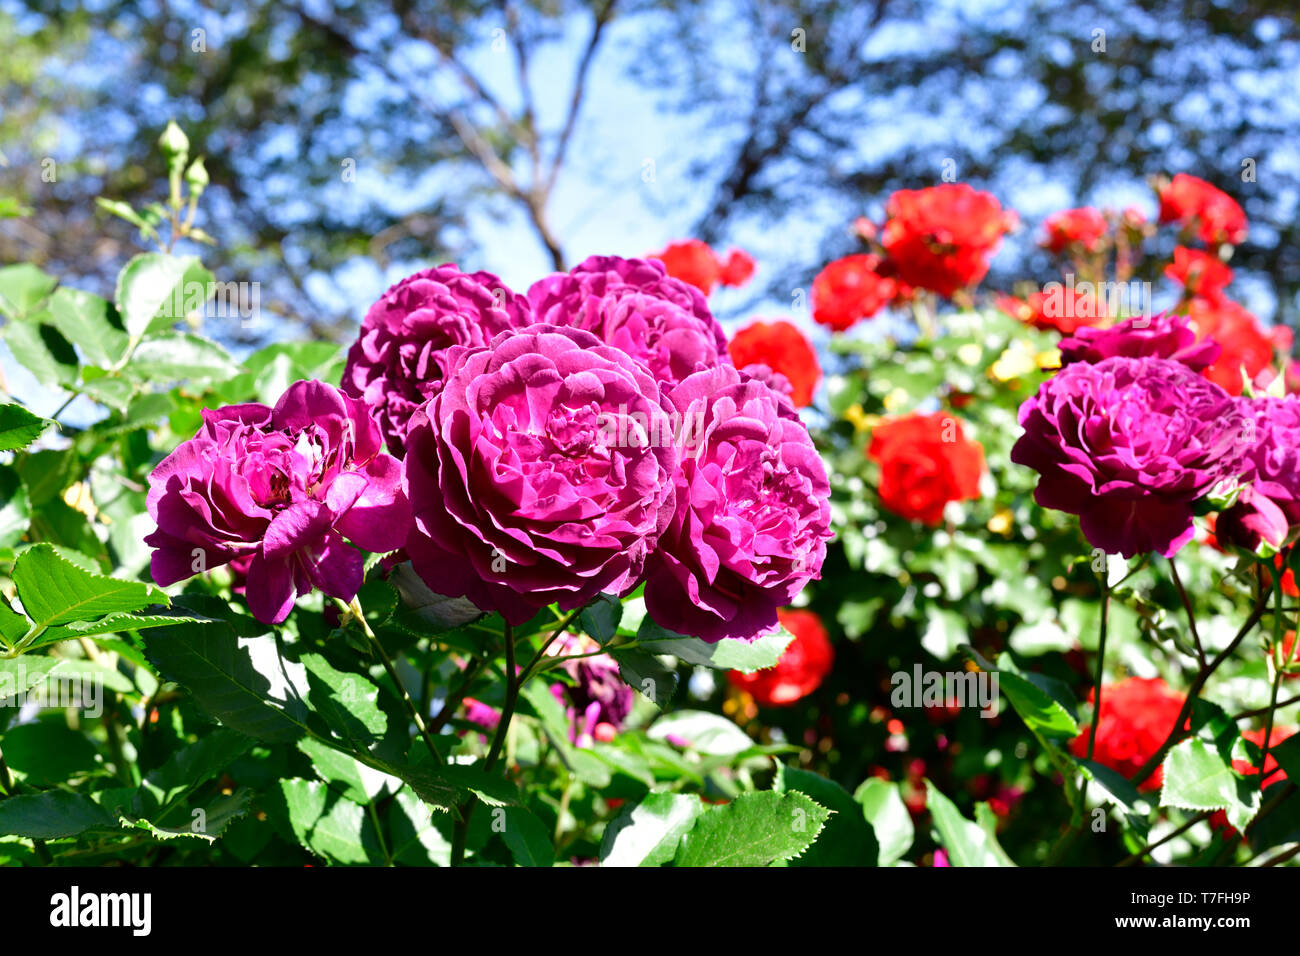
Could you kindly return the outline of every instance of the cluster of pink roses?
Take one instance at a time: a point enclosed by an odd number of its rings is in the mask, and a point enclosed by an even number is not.
[[[1107,329],[1084,328],[1061,342],[1063,368],[1020,407],[1020,422],[1026,431],[1012,450],[1011,459],[1041,472],[1035,496],[1040,505],[1080,515],[1083,532],[1093,546],[1129,557],[1151,550],[1170,557],[1192,537],[1197,503],[1217,487],[1241,486],[1234,503],[1220,515],[1216,527],[1219,540],[1253,550],[1282,548],[1300,522],[1300,397],[1234,397],[1198,372],[1218,356],[1218,345],[1197,339],[1184,317],[1165,313],[1150,318],[1136,317]]]
[[[397,282],[370,310],[349,353],[341,391],[316,381],[293,384],[274,409],[248,404],[204,412],[204,429],[169,455],[151,475],[152,575],[163,586],[231,561],[248,564],[246,594],[255,616],[272,624],[285,619],[296,596],[313,589],[350,601],[362,582],[362,557],[343,540],[375,553],[404,548],[418,574],[438,594],[463,598],[518,625],[552,602],[569,611],[605,593],[623,596],[644,583],[647,610],[660,626],[709,641],[756,638],[777,625],[776,612],[820,572],[829,533],[829,486],[823,464],[787,396],[770,385],[771,376],[733,367],[722,331],[699,290],[668,275],[657,261],[593,256],[569,272],[550,275],[519,296],[488,273],[465,273],[447,264]]]

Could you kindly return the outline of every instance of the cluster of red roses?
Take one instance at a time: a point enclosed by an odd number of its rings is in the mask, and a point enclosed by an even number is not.
[[[1163,275],[1182,286],[1183,294],[1175,312],[1187,315],[1200,340],[1213,340],[1221,346],[1221,355],[1203,374],[1232,394],[1241,393],[1246,381],[1262,388],[1278,374],[1273,367],[1277,350],[1290,350],[1292,333],[1283,326],[1265,329],[1254,315],[1224,294],[1234,275],[1223,256],[1245,240],[1249,226],[1241,206],[1220,189],[1197,177],[1180,173],[1158,186],[1159,223],[1178,227],[1178,243]],[[1131,208],[1116,216],[1087,206],[1057,213],[1047,219],[1042,245],[1053,253],[1067,256],[1079,268],[1092,256],[1104,256],[1111,246],[1125,254],[1154,232],[1140,211]],[[1024,300],[1002,296],[997,302],[1008,313],[1032,325],[1071,334],[1082,326],[1099,326],[1117,318],[1093,284],[1082,284],[1065,292],[1071,301],[1060,303],[1061,293],[1035,292]]]
[[[949,298],[977,284],[988,272],[989,262],[1004,236],[1018,221],[1015,213],[1002,208],[996,197],[963,184],[954,183],[916,190],[898,190],[886,202],[886,221],[879,230],[865,218],[856,221],[854,230],[871,248],[871,252],[846,256],[827,265],[812,282],[813,319],[835,331],[843,331],[859,321],[873,316],[884,306],[910,301],[918,288]]]

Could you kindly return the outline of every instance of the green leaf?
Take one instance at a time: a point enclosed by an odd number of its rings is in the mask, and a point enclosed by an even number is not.
[[[136,392],[136,386],[130,381],[124,378],[103,374],[102,370],[87,366],[83,371],[83,380],[76,390],[93,400],[121,412],[127,409]]]
[[[1160,800],[1162,806],[1171,806],[1192,810],[1225,809],[1230,824],[1243,831],[1259,809],[1261,797],[1257,781],[1248,782],[1235,772],[1222,754],[1200,738],[1191,738],[1175,746],[1166,757],[1163,766],[1163,782]]]
[[[460,789],[472,792],[488,805],[494,807],[515,806],[519,805],[517,788],[513,784],[496,774],[490,774],[475,764],[458,764],[454,763],[440,769],[438,776],[448,784]]]
[[[767,866],[775,862],[792,859],[807,849],[816,840],[829,816],[829,811],[803,794],[796,792],[779,793],[769,792],[743,792],[728,804],[712,807],[700,815],[692,829],[683,835],[673,863],[678,866]]]
[[[283,660],[273,635],[239,636],[228,621],[214,621],[153,629],[149,634],[145,652],[163,677],[186,686],[198,706],[227,727],[251,737],[272,742],[291,742],[306,733],[308,681],[303,665]]]
[[[29,494],[15,469],[0,466],[0,547],[12,547],[17,544],[27,532],[31,517],[31,504]]]
[[[84,794],[58,790],[51,790],[39,794],[13,796],[0,800],[0,833],[33,839],[56,839],[68,837],[99,827],[115,827],[118,821],[111,813]]]
[[[541,821],[523,806],[504,808],[504,827],[500,834],[518,865],[528,867],[550,867],[554,865],[554,851],[550,836]]]
[[[30,263],[21,263],[0,268],[0,313],[13,320],[24,318],[45,300],[59,281]]]
[[[873,777],[865,781],[854,793],[854,798],[861,807],[863,814],[872,827],[879,845],[879,866],[889,866],[901,859],[911,847],[914,840],[914,826],[909,812],[901,796],[897,783]]]
[[[143,381],[221,381],[236,375],[239,369],[227,350],[215,342],[189,332],[174,332],[150,336],[143,340],[132,355],[126,370]]]
[[[389,845],[394,861],[409,865],[427,865],[449,866],[452,846],[449,838],[443,833],[433,812],[409,789],[402,789],[396,796],[388,814],[390,838]]]
[[[63,286],[56,291],[49,302],[52,322],[71,343],[79,348],[87,363],[94,366],[113,367],[127,351],[129,340],[127,335],[118,325],[109,303],[103,298],[81,290]]]
[[[792,866],[825,866],[846,867],[877,866],[880,850],[877,839],[860,806],[848,792],[837,783],[811,772],[782,765],[779,769],[775,789],[779,792],[800,792],[833,812],[823,834],[802,856],[791,862]]]
[[[658,866],[671,862],[676,854],[683,835],[689,831],[706,808],[698,796],[691,794],[667,793],[650,793],[639,804],[624,809],[607,827],[603,837],[600,856],[601,866]]]
[[[625,650],[613,650],[610,655],[618,662],[621,679],[661,709],[673,698],[678,685],[678,676],[675,669],[668,668],[652,654],[636,648]]]
[[[1049,682],[1035,675],[1022,675],[1017,671],[1008,655],[1001,655],[996,665],[991,664],[971,648],[963,647],[965,651],[983,671],[997,675],[998,689],[1005,694],[1012,707],[1033,733],[1049,739],[1072,739],[1078,736],[1080,729],[1074,715],[1049,689],[1061,694],[1069,694],[1069,689],[1060,682]]]
[[[298,779],[278,780],[279,810],[285,814],[295,836],[303,847],[334,865],[371,865],[384,862],[377,835],[364,808],[335,794],[320,781]]]
[[[33,322],[12,322],[3,329],[3,337],[16,360],[33,374],[37,381],[46,386],[70,386],[77,380],[79,362],[75,349],[52,324]]]
[[[927,780],[927,802],[937,833],[937,839],[947,852],[951,865],[969,867],[992,867],[1012,865],[993,835],[979,824],[963,817],[956,807],[931,781]]]
[[[1300,781],[1300,733],[1295,733],[1280,742],[1273,744],[1269,749],[1269,753],[1276,761],[1286,775],[1288,780]]]
[[[720,756],[733,756],[752,747],[754,742],[747,733],[727,718],[704,711],[682,710],[659,717],[650,727],[646,734],[653,740],[672,742],[682,741],[690,748],[705,754]]]
[[[120,819],[123,826],[144,830],[157,839],[168,840],[183,837],[191,837],[213,842],[223,833],[230,823],[246,814],[252,801],[253,791],[247,788],[241,788],[230,795],[220,795],[203,807],[189,808],[187,818],[179,827],[163,826],[152,820],[125,815]]]
[[[226,729],[219,729],[193,743],[173,752],[163,764],[148,773],[140,786],[140,799],[137,803],[136,816],[159,816],[184,799],[196,788],[223,770],[252,747],[254,741],[245,735]]]
[[[372,768],[328,745],[314,738],[306,738],[298,742],[298,748],[311,759],[315,771],[320,778],[347,799],[363,805],[387,793],[395,793],[403,787],[403,781],[398,777]]]
[[[65,783],[75,776],[92,773],[99,768],[98,753],[92,741],[86,734],[71,729],[61,720],[39,720],[10,728],[3,736],[3,749],[6,762],[15,776],[35,788],[50,787]]]
[[[321,715],[327,725],[353,750],[359,752],[369,751],[384,735],[388,728],[388,718],[379,705],[379,688],[364,675],[338,669],[322,655],[314,652],[298,654],[298,660],[308,676],[309,693],[307,698],[312,708]]]
[[[28,617],[39,626],[46,627],[78,621],[88,621],[113,612],[133,611],[152,603],[169,604],[166,594],[155,586],[92,574],[66,560],[49,544],[37,544],[20,555],[15,563],[12,577]]]
[[[123,633],[166,626],[196,623],[210,623],[213,619],[199,616],[179,610],[161,611],[153,613],[137,613],[123,612],[110,614],[96,621],[75,621],[65,625],[50,628],[32,643],[31,647],[36,648],[56,642],[84,637]]]
[[[617,597],[600,593],[594,601],[580,612],[579,623],[585,632],[600,643],[605,644],[617,633],[623,610],[622,604]]]
[[[202,269],[196,256],[177,257],[159,253],[146,253],[133,257],[118,275],[115,300],[126,331],[131,338],[140,339],[149,331],[169,328],[186,316],[200,290],[186,285],[193,282],[205,282],[200,273]],[[202,290],[202,301],[206,301],[207,287]]]
[[[680,635],[662,628],[647,616],[638,630],[637,639],[640,649],[653,654],[669,654],[690,663],[720,669],[735,669],[747,673],[775,666],[787,647],[793,640],[793,635],[781,628],[752,642],[727,639],[710,644],[697,638]]]
[[[0,451],[10,451],[22,448],[34,441],[51,422],[33,414],[21,405],[11,403],[0,405]]]
[[[27,656],[0,660],[0,702],[24,693],[42,682],[53,668],[59,664],[59,659],[46,656]]]

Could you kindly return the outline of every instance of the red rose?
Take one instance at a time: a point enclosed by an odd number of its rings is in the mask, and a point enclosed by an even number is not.
[[[1032,293],[1026,301],[1003,293],[995,298],[995,305],[1013,318],[1040,329],[1054,329],[1065,335],[1072,335],[1079,327],[1103,325],[1109,318],[1106,302],[1097,296],[1090,286],[1070,287],[1056,283],[1051,290]]]
[[[1222,290],[1233,280],[1233,271],[1216,256],[1201,250],[1179,246],[1174,249],[1174,261],[1163,270],[1166,276],[1184,286],[1188,294],[1211,300],[1219,299]]]
[[[965,438],[959,421],[950,414],[940,412],[929,415],[913,414],[881,424],[873,432],[866,456],[880,464],[881,475],[878,490],[883,505],[895,515],[934,526],[942,522],[944,508],[947,502],[980,498],[979,482],[985,467],[984,450],[979,443]]]
[[[1220,357],[1203,371],[1205,376],[1233,395],[1241,395],[1245,384],[1242,375],[1243,366],[1249,382],[1266,385],[1275,375],[1271,367],[1278,347],[1290,345],[1285,341],[1287,330],[1268,332],[1259,323],[1255,316],[1239,304],[1220,296],[1213,300],[1198,297],[1191,300],[1188,307],[1188,316],[1199,337],[1212,339],[1222,347]]]
[[[748,253],[739,249],[734,249],[729,252],[726,261],[721,263],[719,278],[722,285],[730,287],[738,287],[749,281],[755,270],[755,261]]]
[[[1062,211],[1049,216],[1045,221],[1046,238],[1041,244],[1054,254],[1060,254],[1073,244],[1089,252],[1095,251],[1108,230],[1108,224],[1100,211],[1090,206]]]
[[[1093,760],[1130,778],[1155,754],[1173,729],[1184,701],[1183,696],[1172,690],[1162,679],[1129,677],[1104,687]],[[1090,728],[1086,725],[1070,746],[1074,755],[1081,758],[1086,756]],[[1138,789],[1149,791],[1158,789],[1162,782],[1162,768],[1158,768]],[[1095,690],[1089,694],[1089,702],[1095,700]]]
[[[751,694],[761,706],[774,707],[791,705],[814,691],[832,669],[834,653],[826,631],[818,616],[810,610],[781,608],[777,612],[779,621],[794,637],[775,667],[748,674],[735,670],[728,672],[728,680],[734,686]]]
[[[844,331],[860,320],[871,317],[894,298],[897,288],[895,281],[882,275],[880,269],[882,262],[879,256],[867,254],[855,254],[831,262],[814,278],[811,297],[814,320],[837,331]]]
[[[791,400],[797,408],[810,405],[813,393],[823,374],[812,345],[797,327],[784,319],[770,322],[756,321],[736,333],[727,347],[732,360],[739,369],[754,365],[765,365],[770,369],[785,376],[792,386]]]
[[[1002,237],[1015,222],[1015,214],[1003,210],[997,199],[989,193],[978,191],[966,184],[945,184],[920,190],[900,190],[892,194],[886,205],[887,216],[882,241],[902,280],[910,285],[934,291],[946,297],[981,280],[988,271],[988,259],[997,248]]]
[[[1180,172],[1172,181],[1159,190],[1160,208],[1160,223],[1176,222],[1182,226],[1195,228],[1197,236],[1209,246],[1222,243],[1239,244],[1245,240],[1247,233],[1247,222],[1244,212],[1238,203],[1225,193],[1206,181]]]
[[[742,286],[754,273],[754,259],[741,250],[732,250],[725,262],[721,261],[712,249],[701,240],[691,239],[671,243],[661,252],[650,254],[647,258],[658,259],[663,263],[668,275],[693,285],[708,296],[719,283],[725,286]]]

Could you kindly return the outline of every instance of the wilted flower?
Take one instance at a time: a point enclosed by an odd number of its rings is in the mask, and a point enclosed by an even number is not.
[[[583,654],[591,656],[566,661],[560,665],[574,682],[571,686],[558,683],[551,686],[552,693],[564,704],[568,704],[572,743],[588,747],[592,741],[609,742],[623,727],[634,705],[634,690],[620,677],[619,665],[610,655],[597,653],[601,645],[585,635],[563,634],[552,644],[547,653],[554,658]]]

